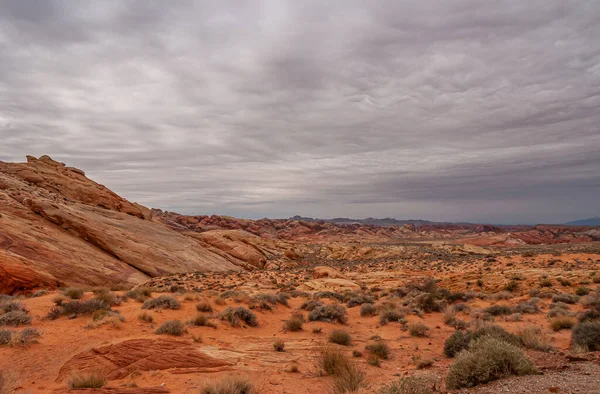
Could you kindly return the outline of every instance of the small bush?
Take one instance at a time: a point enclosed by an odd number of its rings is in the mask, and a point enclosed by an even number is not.
[[[552,302],[562,302],[568,304],[576,304],[579,298],[575,295],[569,294],[562,293],[564,294],[558,294],[552,297]]]
[[[326,305],[315,308],[311,311],[308,316],[309,321],[318,321],[337,322],[341,324],[347,324],[347,315],[346,310],[343,306],[339,305]]]
[[[184,326],[182,322],[178,320],[169,320],[160,325],[160,327],[156,330],[156,334],[165,334],[175,336],[182,336],[186,331]]]
[[[404,322],[404,313],[398,310],[392,309],[387,309],[380,311],[379,315],[380,317],[379,322],[381,325],[385,325],[389,322]]]
[[[589,294],[590,293],[590,289],[586,287],[579,287],[576,291],[576,295],[579,296],[585,296]]]
[[[525,348],[546,352],[548,352],[553,349],[547,336],[542,332],[541,328],[533,326],[529,326],[520,330],[517,335]]]
[[[8,345],[13,346],[20,345],[24,346],[37,341],[38,338],[41,337],[41,331],[34,328],[26,328],[20,331],[7,330],[5,329],[0,329],[0,345]]]
[[[471,387],[512,375],[519,376],[538,373],[534,365],[517,346],[511,344],[495,338],[483,337],[473,342],[469,349],[461,352],[457,355],[456,360],[451,366],[446,377],[446,384],[449,389],[456,389],[466,387]]]
[[[552,287],[552,281],[550,279],[546,278],[542,278],[541,280],[540,278],[540,287]]]
[[[0,315],[0,326],[12,326],[17,327],[21,325],[31,324],[31,318],[28,313],[21,310],[13,310],[13,311]]]
[[[273,347],[276,352],[284,352],[285,350],[285,345],[283,341],[282,340],[278,340],[273,343]]]
[[[171,309],[176,310],[180,309],[180,302],[173,297],[164,295],[162,295],[156,298],[146,300],[142,305],[142,309]]]
[[[301,331],[305,320],[303,315],[299,313],[296,313],[291,316],[284,324],[284,330],[287,331]]]
[[[513,311],[511,307],[504,305],[494,305],[485,309],[484,312],[489,314],[493,316],[509,315],[513,313]]]
[[[0,310],[1,310],[5,313],[13,312],[15,311],[19,311],[27,313],[28,311],[27,309],[24,305],[19,302],[13,301],[9,301],[11,302],[5,303],[0,305]]]
[[[146,312],[142,312],[138,314],[138,320],[140,320],[146,322],[151,323],[154,321],[153,317],[150,313]]]
[[[342,330],[335,330],[330,333],[330,334],[328,339],[330,343],[333,343],[345,346],[350,346],[352,342],[350,334],[346,331]]]
[[[362,353],[361,352],[357,350],[353,350],[352,355],[353,357],[357,358],[362,357]]]
[[[107,381],[104,375],[98,372],[90,372],[92,373],[87,373],[77,374],[70,377],[69,383],[69,387],[73,389],[86,388],[101,388],[106,385]]]
[[[517,305],[514,309],[515,313],[528,314],[533,314],[541,312],[537,304],[539,302],[539,298],[534,297],[527,301],[522,302]]]
[[[61,316],[77,316],[80,314],[86,315],[90,315],[96,311],[101,310],[106,310],[110,309],[110,306],[104,302],[96,299],[91,299],[83,301],[72,301],[63,303],[59,306],[53,307],[47,316],[51,321]]]
[[[511,280],[504,286],[504,290],[509,292],[513,292],[517,290],[519,286],[519,284],[517,281],[513,280]]]
[[[559,331],[565,329],[570,329],[574,327],[577,322],[576,318],[569,316],[563,315],[561,316],[556,316],[549,319],[550,324],[551,328],[555,331]]]
[[[381,365],[381,359],[379,356],[372,354],[374,355],[370,355],[367,359],[367,362],[368,364],[373,366],[380,367]]]
[[[313,311],[314,309],[324,307],[324,305],[321,301],[313,299],[304,302],[300,307],[302,309],[308,311]]]
[[[377,308],[371,303],[363,303],[360,308],[360,315],[363,316],[373,316],[377,314]]]
[[[381,388],[378,394],[433,394],[432,384],[427,380],[421,377],[412,376],[403,378],[396,382],[392,382],[392,383]]]
[[[379,341],[376,342],[365,347],[365,349],[375,355],[376,355],[382,359],[386,360],[389,358],[390,352],[389,346],[383,342]]]
[[[201,394],[251,394],[255,393],[252,385],[246,378],[240,377],[229,376],[220,379],[218,381],[206,384],[201,390]]]
[[[332,390],[334,394],[340,394],[357,392],[363,384],[365,373],[359,369],[357,365],[341,352],[337,349],[325,345],[321,350],[318,360],[319,367],[326,373],[334,377]]]
[[[516,335],[509,333],[499,326],[491,324],[487,324],[473,331],[468,331],[456,330],[451,336],[447,338],[444,344],[444,354],[450,358],[455,357],[460,351],[468,348],[471,341],[483,337],[492,337],[512,344],[517,346],[521,346],[521,340]]]
[[[577,318],[580,323],[582,322],[586,322],[600,320],[600,311],[589,309],[591,310],[586,310],[582,312],[577,315]]]
[[[58,306],[63,305],[61,304],[67,300],[67,299],[64,295],[60,294],[58,294],[52,298],[52,302],[56,305]]]
[[[584,322],[580,323],[573,329],[572,334],[572,345],[581,347],[585,348],[589,351],[595,351],[600,350],[600,321],[593,321],[589,322]]]
[[[249,326],[254,327],[258,325],[258,320],[256,314],[255,314],[246,308],[241,306],[236,308],[230,307],[226,308],[221,314],[221,319],[229,322],[231,326],[240,326],[242,322],[246,323]]]
[[[374,298],[370,296],[364,295],[361,295],[350,298],[347,303],[347,307],[350,308],[361,305],[366,304],[371,304],[374,302]]]
[[[428,336],[429,328],[424,323],[420,322],[416,322],[412,323],[408,323],[407,327],[410,335],[414,337],[424,337]]]
[[[412,358],[416,368],[420,370],[421,369],[423,369],[431,367],[434,363],[432,359],[419,357]]]
[[[75,300],[81,299],[84,293],[83,289],[71,287],[64,290],[63,289],[63,294],[68,297]]]
[[[190,324],[196,326],[203,326],[215,328],[217,327],[215,323],[210,321],[210,317],[205,315],[204,315],[199,314],[189,321]]]
[[[213,311],[213,309],[211,305],[208,301],[204,301],[197,304],[196,307],[197,311],[202,312],[212,313]]]
[[[321,334],[322,332],[322,328],[320,327],[313,327],[312,329],[312,333],[315,334]]]
[[[151,297],[152,293],[151,289],[143,287],[141,287],[128,291],[125,295],[126,297],[134,299],[139,302],[143,302],[150,297]]]
[[[122,297],[114,295],[114,294],[107,291],[108,292],[100,292],[95,295],[95,299],[102,301],[109,305],[119,305],[122,303],[123,299]]]

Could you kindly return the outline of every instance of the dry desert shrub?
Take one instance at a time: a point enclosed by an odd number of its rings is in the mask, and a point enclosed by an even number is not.
[[[573,329],[572,334],[572,346],[587,349],[587,351],[595,351],[600,350],[600,321],[592,321],[590,322],[584,322],[580,323]]]
[[[97,372],[91,372],[89,373],[84,373],[76,374],[72,375],[69,381],[69,387],[73,389],[88,388],[101,388],[106,385],[107,381],[103,373]]]
[[[213,311],[213,309],[211,305],[208,301],[205,301],[198,303],[196,306],[197,311],[202,312],[212,313]]]
[[[80,288],[71,287],[63,290],[63,295],[74,300],[82,298],[83,294],[84,294],[84,290]]]
[[[449,389],[456,389],[466,387],[471,387],[512,375],[519,376],[538,373],[535,366],[518,347],[514,345],[496,338],[487,337],[483,337],[474,341],[467,350],[462,351],[457,355],[456,360],[451,366],[446,377],[446,384]]]
[[[151,299],[147,299],[143,304],[141,309],[168,309],[179,310],[181,305],[179,301],[173,297],[164,295],[159,296],[159,297]]]
[[[331,389],[332,393],[336,394],[351,393],[357,392],[364,384],[365,373],[348,357],[344,355],[341,351],[330,346],[322,346],[318,360],[318,364],[321,370],[333,377],[333,381]]]
[[[13,311],[0,315],[0,326],[12,326],[17,327],[21,325],[31,324],[31,318],[28,313],[22,310],[13,310]]]
[[[320,307],[324,307],[324,304],[320,301],[315,299],[312,299],[305,301],[299,308],[307,311],[311,311],[315,309]]]
[[[570,329],[574,327],[577,322],[576,317],[564,315],[560,315],[550,318],[549,321],[551,328],[555,331],[559,331],[565,329]]]
[[[383,342],[382,341],[378,341],[373,343],[366,346],[365,348],[366,350],[382,359],[386,360],[389,359],[390,351],[389,346]]]
[[[10,301],[0,304],[0,311],[1,309],[3,313],[15,312],[14,311],[28,312],[27,308],[22,303],[15,301]]]
[[[524,347],[535,350],[548,352],[554,349],[550,343],[550,339],[545,335],[540,327],[532,326],[527,326],[520,330],[517,334],[522,343]]]
[[[144,311],[144,312],[139,313],[137,317],[138,319],[138,320],[150,323],[152,323],[154,320],[153,316],[149,313]]]
[[[0,345],[16,346],[18,345],[25,346],[35,342],[41,337],[42,332],[37,329],[33,328],[26,328],[20,331],[7,330],[5,329],[0,329]]]
[[[273,347],[276,352],[284,352],[285,350],[285,344],[282,340],[278,340],[273,343]]]
[[[407,326],[410,335],[414,337],[427,337],[430,329],[424,323],[420,322],[415,322],[413,323],[409,323]]]
[[[308,321],[316,321],[337,322],[341,324],[346,324],[348,319],[346,310],[343,306],[339,305],[326,305],[317,307],[311,311],[308,316]]]
[[[247,378],[235,376],[226,376],[214,382],[208,383],[201,389],[200,394],[256,394],[254,390],[252,385]]]
[[[353,297],[349,299],[347,303],[347,307],[350,308],[361,305],[366,304],[373,304],[374,300],[375,299],[371,296],[365,295],[359,295]]]
[[[579,299],[579,297],[575,295],[563,293],[561,294],[557,294],[552,297],[552,302],[562,302],[568,304],[576,304]]]
[[[341,330],[335,330],[330,333],[330,334],[328,339],[330,343],[333,343],[345,346],[350,346],[352,342],[351,336],[350,335],[347,331]]]
[[[246,308],[241,306],[236,308],[230,307],[227,308],[220,314],[221,320],[225,320],[229,322],[231,326],[240,326],[242,322],[252,327],[258,326],[258,320],[256,314],[255,314]]]
[[[454,357],[461,351],[468,348],[471,342],[472,341],[482,337],[492,337],[512,344],[516,346],[520,346],[521,342],[520,338],[513,334],[509,333],[499,326],[492,324],[484,324],[472,331],[456,330],[451,336],[447,338],[444,344],[444,354],[450,358]]]
[[[151,289],[144,287],[141,287],[131,290],[126,293],[125,292],[125,297],[134,299],[135,300],[139,302],[144,302],[147,298],[151,297],[152,293]]]
[[[106,310],[110,309],[110,306],[104,302],[97,299],[90,299],[85,301],[76,301],[64,302],[59,306],[53,307],[46,317],[49,319],[54,320],[61,316],[77,316],[80,314],[85,315],[89,315],[99,310]]]
[[[304,316],[300,313],[294,313],[289,319],[285,321],[284,326],[284,330],[287,331],[298,331],[302,330],[303,325],[305,320],[304,321]]]
[[[160,325],[160,327],[156,330],[156,334],[165,334],[175,336],[182,336],[186,332],[185,327],[181,321],[177,320],[169,320]]]
[[[392,382],[392,383],[381,388],[378,394],[433,394],[433,384],[426,379],[421,377],[413,376],[403,378],[396,382]]]
[[[198,315],[191,319],[190,319],[189,323],[190,325],[199,326],[204,326],[208,327],[217,328],[217,327],[216,323],[210,321],[210,317],[205,315],[198,314]]]
[[[374,304],[370,303],[363,303],[360,308],[360,315],[363,316],[373,316],[377,314],[377,309]]]

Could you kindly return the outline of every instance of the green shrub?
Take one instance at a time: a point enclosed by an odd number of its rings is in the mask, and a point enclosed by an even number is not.
[[[159,296],[159,297],[151,299],[147,299],[142,305],[142,309],[171,309],[176,310],[180,309],[180,302],[173,297],[164,295]]]
[[[600,350],[600,321],[593,321],[589,322],[584,322],[580,323],[573,329],[572,334],[572,344],[575,345],[586,348],[590,351],[596,351]]]
[[[156,330],[156,334],[165,334],[175,336],[182,336],[186,331],[184,326],[182,322],[178,320],[169,320],[160,325],[160,327]]]
[[[445,355],[450,358],[454,357],[461,351],[468,348],[472,336],[471,332],[460,330],[458,330],[449,336],[444,343],[444,348],[443,350]]]
[[[317,307],[311,311],[308,316],[309,321],[318,321],[337,322],[341,324],[347,324],[347,315],[346,310],[343,306],[339,305],[325,305],[323,306]]]
[[[71,287],[63,290],[63,294],[68,297],[75,300],[82,298],[82,297],[84,293],[83,289]]]
[[[365,349],[375,355],[376,355],[382,359],[386,360],[389,358],[390,352],[389,346],[383,342],[379,341],[376,342],[371,344],[370,344],[365,347]]]
[[[345,346],[350,346],[352,342],[350,334],[346,331],[342,330],[335,330],[330,333],[330,334],[328,339],[330,343],[333,343]]]
[[[469,349],[461,352],[457,355],[454,363],[452,364],[446,377],[446,384],[449,389],[456,389],[466,387],[472,387],[508,376],[513,375],[519,376],[538,373],[535,366],[524,354],[518,347],[514,345],[496,338],[484,337],[475,341],[471,344]]]
[[[258,325],[258,320],[256,314],[255,314],[246,308],[241,306],[236,308],[230,307],[226,308],[221,314],[221,319],[229,322],[231,326],[240,326],[242,322],[246,323],[249,326],[254,327]]]

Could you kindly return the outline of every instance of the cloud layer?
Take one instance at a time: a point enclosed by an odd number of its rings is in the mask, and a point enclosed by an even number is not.
[[[216,213],[247,217],[284,217],[296,214],[315,216],[384,216],[505,223],[559,222],[600,214],[600,4],[596,1],[518,1],[484,2],[478,0],[436,1],[223,1],[219,2],[126,0],[80,2],[0,0],[0,161],[22,161],[25,154],[46,155],[84,169],[89,176],[128,198],[149,206],[187,213]]]

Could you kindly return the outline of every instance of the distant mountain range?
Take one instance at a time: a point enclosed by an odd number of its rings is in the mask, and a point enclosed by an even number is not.
[[[392,226],[394,225],[401,226],[405,224],[411,224],[417,227],[424,225],[451,225],[449,224],[458,225],[470,225],[474,223],[462,222],[435,222],[426,220],[416,219],[399,220],[394,218],[373,218],[371,217],[363,219],[341,218],[324,219],[318,218],[304,217],[297,215],[290,218],[292,220],[311,222],[316,222],[323,221],[338,224],[359,224],[364,225],[387,226]]]
[[[573,221],[565,223],[566,225],[581,226],[600,226],[600,217],[592,217],[594,218],[590,218],[579,220]]]
[[[467,226],[479,224],[480,223],[460,222],[439,222],[417,219],[400,220],[393,218],[374,218],[370,217],[365,219],[339,218],[326,219],[307,217],[297,215],[290,218],[292,220],[311,222],[316,222],[323,221],[338,224],[356,224],[382,226],[402,226],[405,224],[411,224],[417,227],[425,225],[460,225]],[[595,217],[593,218],[583,219],[564,223],[564,225],[579,226],[600,226],[600,217]],[[511,225],[504,225],[492,224],[493,226],[502,227],[515,227]]]

